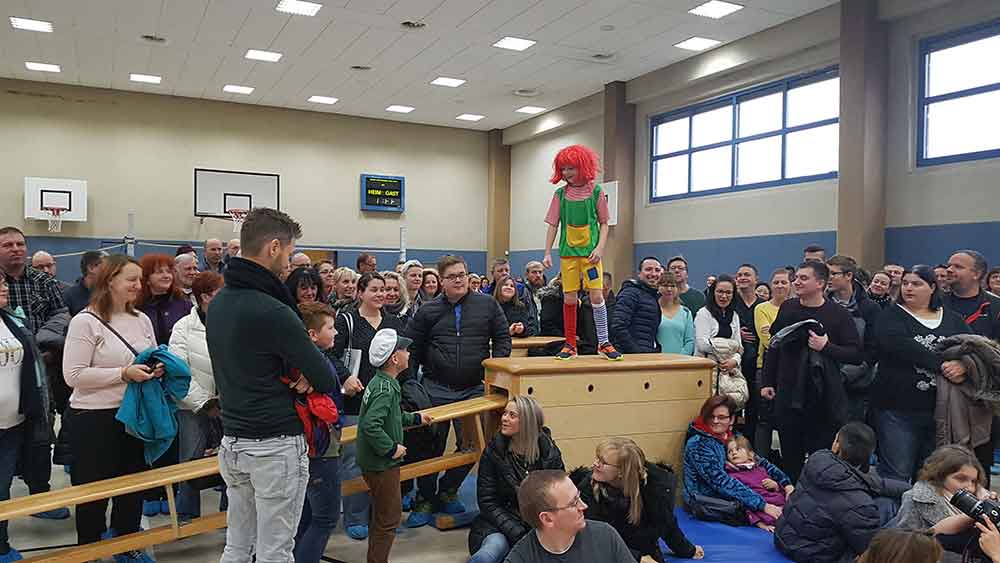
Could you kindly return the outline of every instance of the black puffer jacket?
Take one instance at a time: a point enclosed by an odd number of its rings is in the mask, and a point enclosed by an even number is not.
[[[422,366],[424,377],[455,389],[466,389],[481,384],[484,378],[483,360],[491,357],[509,357],[511,352],[511,340],[507,320],[499,304],[490,296],[471,291],[453,305],[443,294],[422,305],[406,328],[406,335],[413,340],[411,366]]]
[[[571,479],[576,484],[582,499],[588,506],[585,515],[588,519],[602,521],[611,525],[621,536],[637,561],[645,554],[660,562],[662,559],[657,540],[662,537],[667,545],[677,557],[692,558],[696,549],[679,527],[673,512],[677,478],[670,467],[646,462],[647,481],[639,490],[644,505],[639,525],[633,525],[628,521],[629,501],[621,493],[596,499],[591,479],[593,471],[589,468],[580,468],[572,472]]]
[[[474,554],[481,546],[483,541],[490,533],[502,532],[512,546],[532,529],[521,519],[517,499],[517,488],[527,475],[514,467],[509,450],[510,438],[498,433],[484,451],[481,457],[478,473],[477,495],[480,514],[473,523],[468,538],[470,554]],[[539,459],[527,469],[531,471],[549,469],[564,470],[564,465],[560,451],[552,439],[548,429],[543,427],[543,432],[539,437]]]
[[[909,487],[905,483],[880,478],[872,469],[865,473],[838,457],[831,450],[819,450],[810,456],[803,469],[802,475],[776,526],[775,535],[775,546],[794,561],[816,563],[837,562],[856,557],[867,549],[869,542],[879,530],[879,512],[875,502],[875,496],[899,497]]]
[[[661,318],[661,310],[658,302],[659,294],[657,288],[636,280],[626,280],[617,298],[610,326],[610,335],[612,342],[619,352],[626,354],[635,353],[651,353],[661,351],[656,337]]]

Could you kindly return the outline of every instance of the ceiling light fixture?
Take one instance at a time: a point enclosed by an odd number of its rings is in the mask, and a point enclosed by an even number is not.
[[[403,105],[391,105],[387,107],[386,106],[385,110],[390,112],[401,113],[408,113],[412,112],[416,108],[412,107]]]
[[[534,115],[546,111],[546,108],[536,106],[532,106],[524,106],[515,110],[516,112]]]
[[[721,41],[695,36],[674,45],[674,47],[692,51],[701,51],[715,46],[721,43]]]
[[[420,29],[425,28],[427,24],[423,22],[406,20],[408,21],[401,22],[401,26],[408,29]]]
[[[250,49],[246,51],[245,58],[255,60],[269,62],[277,62],[282,58],[283,54],[281,53],[262,50]]]
[[[13,16],[9,18],[10,24],[13,28],[23,30],[49,33],[53,32],[53,24],[50,22],[25,18],[13,17]]]
[[[476,122],[481,120],[485,118],[485,115],[471,114],[465,113],[467,114],[462,114],[456,117],[456,119],[465,121]]]
[[[367,65],[353,65],[349,68],[352,70],[359,71],[367,71],[372,70],[372,67]]]
[[[61,72],[61,68],[59,65],[53,64],[33,62],[25,62],[25,67],[29,70],[35,71],[57,73]]]
[[[523,51],[536,44],[537,41],[507,36],[493,44],[494,47],[517,51]]]
[[[134,73],[130,73],[130,81],[137,82],[153,84],[160,84],[162,80],[162,76]]]
[[[311,16],[315,16],[323,6],[322,4],[300,0],[281,0],[277,5],[275,9],[280,12],[296,15]]]
[[[688,11],[688,13],[695,15],[716,19],[720,19],[726,16],[736,12],[744,8],[744,6],[720,0],[711,0]]]
[[[315,95],[308,98],[308,102],[323,104],[327,105],[331,105],[335,104],[339,98],[323,96]]]
[[[241,94],[248,95],[254,91],[254,87],[226,84],[223,89],[225,92]]]
[[[440,86],[453,87],[458,87],[464,84],[467,80],[453,78],[443,77],[438,77],[431,82],[432,85]]]

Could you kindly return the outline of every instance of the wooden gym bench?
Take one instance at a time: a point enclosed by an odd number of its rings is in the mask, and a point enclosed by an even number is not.
[[[0,502],[0,522],[62,507],[73,506],[125,494],[161,487],[165,489],[170,510],[170,524],[86,545],[64,548],[26,558],[25,562],[82,563],[131,550],[138,550],[221,529],[226,527],[226,512],[220,512],[197,518],[183,524],[178,521],[173,486],[189,480],[219,474],[218,459],[211,457],[129,475]],[[446,422],[457,419],[463,421],[461,427],[467,443],[472,443],[475,449],[450,454],[402,466],[400,480],[407,480],[452,468],[477,463],[486,445],[486,438],[496,431],[496,412],[505,408],[508,398],[504,393],[493,394],[419,411],[433,416],[436,422]],[[342,483],[342,494],[347,495],[367,491],[367,486],[361,477]],[[349,443],[357,439],[357,426],[343,428],[341,443]]]

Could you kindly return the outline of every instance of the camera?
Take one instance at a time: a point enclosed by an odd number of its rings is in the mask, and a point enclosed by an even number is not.
[[[953,496],[950,501],[952,505],[968,516],[977,521],[982,521],[982,517],[985,516],[995,524],[1000,526],[1000,504],[990,500],[979,500],[975,495],[964,490],[959,490]]]

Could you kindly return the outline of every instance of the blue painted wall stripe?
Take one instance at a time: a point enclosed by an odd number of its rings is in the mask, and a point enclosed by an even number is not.
[[[886,228],[885,234],[886,260],[908,266],[919,264],[933,265],[946,262],[954,250],[965,249],[976,250],[984,254],[990,266],[1000,265],[1000,221],[990,222]]]

